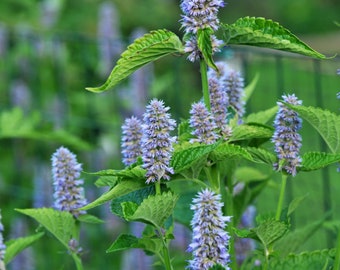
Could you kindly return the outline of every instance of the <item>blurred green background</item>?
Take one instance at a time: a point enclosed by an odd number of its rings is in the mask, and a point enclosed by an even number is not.
[[[50,172],[50,156],[62,144],[75,153],[87,172],[110,168],[123,168],[120,158],[120,127],[125,117],[142,114],[144,106],[152,96],[164,99],[176,119],[187,117],[191,103],[201,98],[199,66],[188,62],[185,57],[171,56],[146,66],[116,88],[103,94],[95,94],[85,91],[85,87],[99,85],[103,83],[120,54],[131,41],[149,30],[166,28],[181,36],[179,0],[118,0],[114,1],[78,0],[0,0],[0,199],[6,240],[34,232],[37,224],[15,212],[13,208],[46,207],[51,205],[52,183]],[[227,48],[215,57],[241,70],[247,85],[257,74],[259,78],[254,94],[247,105],[247,114],[272,107],[283,93],[296,93],[306,106],[320,106],[338,114],[340,106],[335,94],[340,90],[340,77],[336,75],[336,69],[340,67],[340,60],[338,56],[321,61],[290,54],[241,46]],[[334,22],[340,22],[340,3],[336,0],[253,1],[249,0],[229,1],[220,14],[221,22],[230,23],[243,16],[260,16],[276,20],[314,48],[328,56],[333,56],[340,53],[340,29]],[[288,182],[287,202],[298,196],[308,195],[292,219],[292,228],[298,228],[323,218],[327,212],[331,211],[330,221],[306,242],[304,249],[319,249],[333,246],[335,241],[332,229],[340,221],[340,193],[339,176],[334,166],[321,171],[301,174]],[[129,255],[104,253],[119,233],[135,229],[109,214],[109,205],[90,211],[108,221],[102,226],[84,225],[81,243],[84,249],[84,269],[106,269],[110,264],[116,269],[128,269],[126,262]],[[66,255],[61,246],[46,238],[27,251],[10,265],[10,269],[22,269],[23,261],[28,269],[73,269],[72,261]],[[272,183],[256,203],[259,212],[274,211],[278,193],[278,180],[275,174]],[[314,130],[306,123],[303,128],[303,151],[321,150],[328,151]],[[84,174],[87,198],[90,202],[103,191],[94,186],[94,178]],[[188,233],[186,229],[178,228],[184,240],[175,242],[184,250]],[[176,259],[189,257],[182,250]],[[264,172],[271,169],[263,167]]]

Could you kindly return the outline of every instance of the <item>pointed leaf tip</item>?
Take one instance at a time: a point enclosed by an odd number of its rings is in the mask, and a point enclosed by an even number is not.
[[[302,41],[288,30],[278,23],[271,20],[260,17],[245,17],[239,19],[231,25],[223,24],[224,39],[227,44],[231,44],[248,45],[268,48],[300,54],[321,59],[326,59],[326,56],[316,51]]]
[[[184,47],[178,36],[172,32],[167,30],[155,30],[148,33],[141,37],[136,39],[121,55],[106,82],[102,85],[98,87],[87,87],[86,90],[97,93],[105,91],[113,87],[141,67],[166,55],[174,53],[184,53]]]

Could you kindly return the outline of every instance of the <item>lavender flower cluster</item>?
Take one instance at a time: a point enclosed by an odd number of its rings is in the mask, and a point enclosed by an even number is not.
[[[245,102],[243,101],[244,87],[243,79],[239,73],[229,68],[224,62],[217,62],[218,72],[210,68],[208,74],[208,79],[210,96],[211,112],[206,108],[203,102],[194,103],[191,108],[189,124],[192,129],[192,135],[196,137],[189,142],[197,142],[211,144],[215,142],[221,137],[225,140],[228,140],[232,135],[232,129],[228,124],[228,107],[231,107],[235,110],[240,124],[245,111]]]
[[[288,108],[285,104],[281,102],[277,102],[279,109],[274,122],[275,131],[273,135],[272,140],[275,146],[275,151],[279,160],[278,163],[274,164],[275,169],[279,170],[284,169],[289,175],[295,176],[297,172],[297,168],[301,165],[302,160],[299,154],[302,143],[302,137],[298,132],[302,126],[302,121],[298,114],[292,110]],[[294,105],[301,105],[302,101],[297,99],[297,97],[293,94],[291,95],[283,95],[282,97],[284,102]]]
[[[58,210],[64,211],[68,211],[76,217],[87,212],[79,210],[77,209],[85,206],[87,202],[84,196],[83,180],[79,179],[82,168],[81,164],[76,161],[76,156],[65,147],[60,147],[52,156],[52,171],[54,190],[54,208]]]
[[[4,243],[3,234],[2,234],[4,230],[3,223],[2,225],[1,218],[2,220],[1,211],[0,214],[0,265],[1,267],[1,262],[4,261],[5,254],[6,250],[6,245]]]
[[[197,38],[196,36],[199,30],[201,30],[209,28],[216,32],[219,26],[219,21],[217,15],[219,8],[224,7],[224,0],[183,0],[180,6],[183,13],[181,21],[183,27],[186,35],[190,36],[186,41],[185,46],[185,51],[189,53],[188,59],[192,62],[201,58],[201,54],[198,48],[197,43]],[[211,35],[211,40],[212,44],[213,52],[219,51],[219,47],[224,43],[217,39],[215,35]]]
[[[227,216],[223,216],[222,211],[223,204],[221,201],[221,195],[215,193],[209,189],[205,189],[198,193],[196,198],[193,199],[193,203],[190,208],[195,212],[191,224],[193,231],[192,243],[188,246],[188,252],[192,252],[193,256],[193,259],[189,261],[188,269],[195,270],[204,270],[219,264],[229,270],[228,264],[230,261],[230,256],[228,251],[228,247],[230,236],[225,230],[227,222],[230,222],[231,217]]]
[[[143,133],[142,125],[141,121],[137,118],[133,116],[131,118],[127,118],[122,126],[122,135],[123,133],[121,145],[122,150],[123,162],[126,166],[128,166],[136,162],[137,158],[142,155],[142,151],[141,144],[140,144]]]
[[[122,132],[123,134],[121,148],[122,146],[123,161],[126,165],[130,165],[136,161],[138,156],[142,156],[143,166],[147,171],[146,176],[147,178],[146,183],[152,183],[163,179],[170,180],[170,174],[174,173],[173,169],[169,165],[173,149],[173,145],[177,137],[170,136],[170,131],[175,130],[176,123],[167,112],[170,108],[164,106],[164,101],[153,99],[146,108],[146,111],[143,116],[143,122],[134,117],[127,119],[122,127]]]

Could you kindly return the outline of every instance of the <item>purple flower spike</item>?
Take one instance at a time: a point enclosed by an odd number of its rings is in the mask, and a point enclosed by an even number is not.
[[[239,118],[240,121],[241,119],[245,113],[245,102],[243,101],[244,91],[244,80],[240,73],[236,71],[232,70],[230,70],[226,75],[225,79],[226,87],[227,94],[229,98],[229,106],[231,106],[235,111]]]
[[[86,214],[86,211],[81,211],[76,209],[83,207],[88,203],[84,197],[83,180],[79,179],[82,168],[81,164],[76,161],[76,156],[65,147],[61,147],[52,155],[52,170],[54,190],[54,208],[58,210],[64,211],[68,211],[76,217],[82,214]]]
[[[122,126],[122,132],[123,136],[122,137],[121,144],[123,159],[123,163],[127,166],[128,166],[136,162],[137,157],[142,156],[141,140],[143,132],[142,128],[142,124],[140,120],[133,116],[130,118],[126,119],[123,125]]]
[[[218,11],[220,7],[224,7],[224,0],[183,0],[180,5],[181,9],[183,12],[181,22],[186,35],[187,33],[190,37],[186,42],[185,47],[185,51],[190,53],[188,59],[191,61],[200,60],[201,54],[197,46],[197,42],[196,35],[199,30],[209,28],[215,31],[219,28],[219,21],[217,15]],[[211,39],[213,52],[219,51],[219,47],[222,46],[223,42],[217,39],[215,35],[211,35]]]
[[[181,22],[186,34],[187,33],[191,33],[195,34],[201,29],[210,28],[216,31],[219,26],[219,21],[217,15],[218,11],[220,7],[224,7],[224,0],[183,0],[180,6],[183,13]]]
[[[154,98],[146,108],[146,112],[143,116],[144,125],[143,125],[142,148],[142,158],[144,163],[143,167],[147,170],[146,176],[147,178],[146,183],[152,183],[158,181],[162,178],[167,180],[171,180],[169,174],[174,174],[173,168],[169,167],[171,156],[173,149],[172,145],[175,141],[177,137],[171,137],[169,132],[175,129],[176,124],[175,120],[171,119],[168,112],[169,108],[164,106],[164,102]]]
[[[216,64],[219,70],[219,73],[212,69],[209,69],[208,74],[208,79],[210,96],[211,110],[213,116],[217,127],[220,131],[220,133],[225,141],[230,138],[232,134],[232,128],[228,125],[227,121],[228,111],[227,109],[229,105],[229,98],[227,94],[224,80],[226,65],[218,61]]]
[[[3,234],[2,234],[4,230],[3,223],[2,225],[1,218],[2,220],[1,211],[0,214],[0,266],[2,261],[3,263],[6,251],[6,245],[4,243]]]
[[[302,160],[299,154],[302,144],[302,140],[301,136],[298,132],[302,126],[302,121],[298,114],[292,110],[288,108],[281,102],[277,102],[279,109],[274,122],[275,131],[273,135],[272,140],[275,146],[275,151],[279,160],[278,164],[274,164],[275,169],[281,170],[282,168],[288,173],[295,177],[296,173],[296,169],[301,165]],[[293,94],[291,95],[283,95],[282,97],[284,102],[294,105],[301,105],[302,101],[297,99],[297,97]]]
[[[190,208],[194,211],[194,215],[191,224],[193,231],[192,243],[189,246],[187,251],[193,253],[193,259],[189,261],[188,269],[195,270],[203,270],[208,269],[218,264],[229,270],[228,264],[230,261],[230,256],[228,250],[230,236],[225,230],[227,222],[230,222],[231,218],[230,216],[223,216],[222,211],[223,204],[221,201],[221,194],[216,194],[208,189],[205,189],[197,194],[197,197],[193,199],[193,203]]]
[[[190,115],[189,126],[193,129],[192,134],[195,138],[190,140],[190,143],[198,142],[200,143],[211,144],[215,143],[219,136],[214,132],[217,127],[214,121],[213,117],[206,107],[203,102],[198,102],[193,104],[192,103],[192,107],[190,111]]]

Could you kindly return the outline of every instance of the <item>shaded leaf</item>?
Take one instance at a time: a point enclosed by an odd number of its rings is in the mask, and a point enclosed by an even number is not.
[[[298,38],[287,29],[282,26],[278,23],[261,17],[245,17],[239,19],[231,25],[223,24],[224,35],[224,39],[227,45],[228,44],[249,45],[254,46],[280,50],[296,53],[317,58],[323,59],[327,58],[324,55],[314,50]]]
[[[300,171],[308,171],[317,170],[328,166],[334,163],[336,163],[340,162],[340,154],[335,154],[319,152],[306,152],[302,157],[302,163],[300,168],[297,169]]]
[[[142,238],[138,238],[132,235],[126,234],[121,234],[108,249],[106,252],[108,253],[113,252],[125,250],[133,248],[137,248],[142,249],[145,251],[150,252],[155,254],[159,253],[162,247],[162,243],[161,239],[157,238],[145,237],[144,235]]]
[[[156,60],[166,55],[174,53],[183,53],[183,46],[181,41],[177,35],[167,30],[155,30],[157,31],[152,31],[137,39],[123,52],[120,58],[117,62],[106,82],[102,86],[93,88],[91,87],[85,88],[88,90],[94,92],[103,92],[115,86],[122,80],[129,76],[133,72],[146,64]]]
[[[286,256],[291,253],[295,253],[299,251],[300,247],[302,247],[309,238],[313,236],[316,231],[321,228],[326,219],[323,216],[323,218],[315,222],[308,224],[302,228],[297,229],[288,233],[285,237],[281,238],[275,245],[275,250],[279,251],[282,257]]]
[[[284,222],[279,221],[274,219],[269,219],[265,221],[264,221],[255,228],[251,230],[255,233],[256,237],[261,241],[265,248],[279,239],[286,233],[288,229],[288,225]]]
[[[69,248],[68,244],[69,240],[73,237],[73,235],[76,230],[76,226],[74,217],[69,212],[63,211],[58,211],[54,209],[50,208],[38,208],[34,209],[14,209],[21,213],[31,217],[34,219],[44,227],[62,243],[67,249]]]
[[[258,73],[257,73],[250,83],[245,87],[244,92],[244,96],[243,100],[245,101],[245,104],[249,99],[253,93],[254,91],[260,76],[259,75]]]
[[[278,257],[274,257],[269,264],[269,269],[274,270],[290,270],[294,269],[305,270],[311,270],[330,269],[333,264],[334,259],[335,255],[335,249],[328,250],[318,250],[309,252],[305,252],[298,254],[291,254],[287,256],[282,258]]]
[[[288,209],[287,216],[290,216],[297,208],[300,204],[308,195],[307,193],[306,195],[297,197],[298,198],[293,199],[291,203],[289,204]]]
[[[209,28],[204,28],[206,29],[199,29],[197,35],[197,45],[204,58],[205,61],[208,66],[216,70],[218,70],[218,69],[215,64],[212,56],[213,54],[213,50],[212,46],[211,35],[213,34],[213,30]]]
[[[13,239],[5,243],[6,247],[6,251],[4,260],[5,264],[7,264],[11,262],[13,258],[23,250],[28,247],[30,246],[44,235],[44,232],[39,232],[39,233],[25,237],[17,238],[18,239]]]
[[[111,212],[116,215],[122,217],[124,217],[123,213],[122,204],[124,202],[132,202],[138,205],[140,205],[144,199],[151,195],[155,195],[155,187],[154,185],[150,185],[134,191],[122,196],[116,198],[112,200],[111,205]]]
[[[312,107],[308,107],[300,105],[296,106],[285,103],[286,106],[292,109],[298,113],[301,118],[302,118],[314,127],[324,140],[330,149],[334,153],[340,153],[340,116],[333,113],[327,110],[319,108]]]

